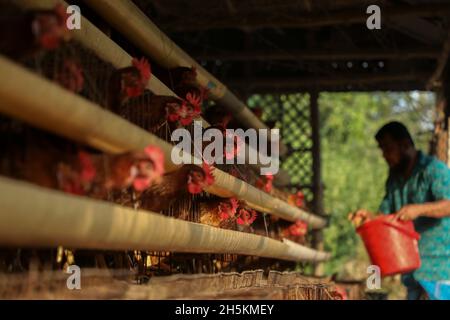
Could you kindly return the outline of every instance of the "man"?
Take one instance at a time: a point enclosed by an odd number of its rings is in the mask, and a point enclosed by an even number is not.
[[[408,299],[420,299],[425,291],[430,299],[450,299],[450,170],[444,163],[417,150],[407,128],[399,122],[390,122],[382,127],[375,136],[383,155],[389,167],[389,176],[386,182],[386,193],[378,211],[384,214],[394,214],[399,220],[413,220],[416,230],[421,236],[419,243],[419,250],[421,258],[421,267],[413,272],[402,276],[402,281],[408,291]],[[369,217],[374,215],[366,210],[361,209],[353,216],[364,217]]]

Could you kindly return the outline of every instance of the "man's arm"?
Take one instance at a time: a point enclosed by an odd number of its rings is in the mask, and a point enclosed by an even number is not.
[[[425,174],[425,179],[429,184],[432,197],[434,201],[421,204],[412,204],[402,207],[396,214],[397,217],[402,220],[412,220],[420,216],[436,218],[442,218],[450,216],[450,169],[442,161],[436,161],[427,167]]]
[[[437,201],[420,204],[414,204],[406,205],[396,212],[396,217],[402,220],[411,220],[415,219],[420,216],[426,217],[437,218],[442,218],[450,216],[450,200],[445,199]]]
[[[365,222],[374,218],[378,215],[383,214],[388,214],[392,212],[392,201],[389,192],[389,178],[385,185],[386,191],[377,213],[369,211],[365,209],[360,209],[355,212],[349,213],[348,218],[356,228]]]

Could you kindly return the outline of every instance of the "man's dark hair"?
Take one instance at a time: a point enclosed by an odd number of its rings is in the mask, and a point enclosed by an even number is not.
[[[414,142],[406,126],[401,123],[396,121],[393,121],[386,124],[378,130],[378,131],[375,136],[375,140],[379,141],[387,135],[388,135],[393,139],[397,141],[400,141],[406,139],[410,141],[413,146],[414,146]]]

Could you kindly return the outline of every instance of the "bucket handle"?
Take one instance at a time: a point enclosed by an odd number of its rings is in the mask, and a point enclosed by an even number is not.
[[[383,223],[397,229],[410,237],[415,239],[418,240],[420,239],[420,234],[414,231],[407,230],[407,229],[402,226],[398,224],[396,224],[390,221],[384,220]]]

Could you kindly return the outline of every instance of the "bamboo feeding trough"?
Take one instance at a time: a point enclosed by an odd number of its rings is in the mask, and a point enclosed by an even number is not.
[[[8,79],[0,88],[0,111],[38,127],[90,145],[103,151],[115,153],[141,149],[150,144],[154,144],[160,146],[164,153],[166,170],[171,172],[179,167],[171,162],[172,146],[148,132],[132,124],[120,117],[83,98],[64,89],[60,86],[25,69],[3,57],[0,57],[0,72],[4,77],[8,74]],[[215,183],[205,191],[223,197],[229,197],[234,196],[245,201],[254,209],[274,215],[289,221],[303,220],[316,230],[326,226],[326,220],[273,197],[266,193],[220,170],[214,169]],[[191,155],[184,154],[184,157],[191,159]],[[26,87],[26,92],[21,88]]]
[[[184,67],[195,67],[198,75],[197,80],[200,85],[209,89],[211,98],[224,107],[244,126],[248,128],[263,129],[269,128],[253,114],[247,106],[222,83],[207,71],[171,40],[154,24],[150,20],[135,4],[128,0],[122,1],[86,0],[85,2],[90,6],[106,20],[144,52],[155,59],[158,63],[167,68]],[[286,146],[280,143],[280,155],[286,154],[287,150]]]
[[[184,221],[167,217],[147,211],[130,209],[106,202],[70,195],[6,178],[0,178],[0,243],[6,245],[39,247],[60,245],[68,247],[111,250],[165,250],[180,252],[219,253],[228,253],[259,256],[286,260],[319,262],[329,258],[329,254],[304,247],[297,244],[285,243],[262,236],[217,228],[201,224]]]

